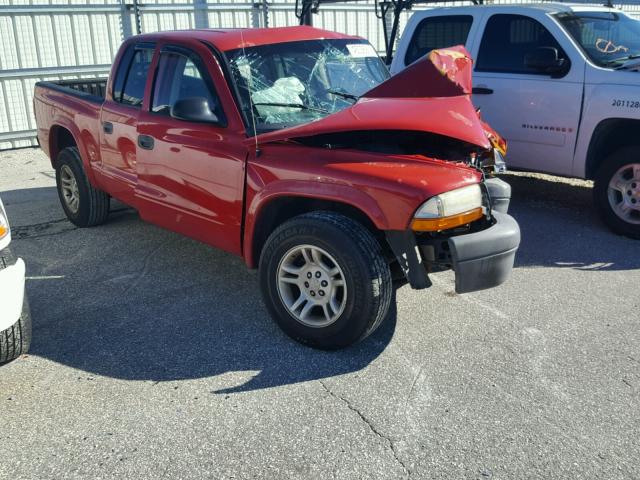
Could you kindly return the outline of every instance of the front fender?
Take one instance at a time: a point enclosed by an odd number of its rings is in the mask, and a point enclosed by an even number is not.
[[[640,108],[638,108],[638,97],[640,90],[637,85],[616,85],[608,83],[604,84],[585,84],[585,96],[583,114],[573,162],[572,175],[581,178],[586,178],[589,174],[587,162],[591,145],[594,138],[594,134],[598,132],[600,127],[607,122],[619,120],[640,120]],[[616,72],[623,73],[637,76],[637,73],[627,72]]]
[[[283,197],[291,197],[310,198],[341,203],[357,209],[367,216],[376,227],[382,230],[388,230],[390,224],[389,220],[376,200],[366,193],[348,186],[329,182],[301,180],[276,180],[260,188],[260,180],[256,173],[250,169],[248,173],[247,190],[247,206],[243,242],[243,255],[249,268],[256,268],[258,258],[254,258],[254,250],[255,228],[262,213],[270,202]]]

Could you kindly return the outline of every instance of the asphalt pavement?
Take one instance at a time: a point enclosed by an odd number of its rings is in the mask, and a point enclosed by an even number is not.
[[[529,174],[504,175],[515,191],[510,211],[521,225],[523,239],[511,280],[496,289],[456,296],[451,272],[434,275],[434,288],[416,292],[405,286],[397,290],[397,308],[377,333],[354,347],[334,353],[315,351],[292,342],[271,321],[261,301],[256,273],[246,269],[242,260],[141,221],[137,213],[118,204],[105,226],[79,230],[65,219],[56,195],[53,169],[39,149],[26,149],[0,153],[0,192],[13,226],[13,249],[27,264],[27,289],[33,317],[33,342],[30,354],[0,368],[0,478],[167,478],[380,479],[427,478],[478,479],[640,479],[640,243],[608,232],[592,210],[590,183]]]

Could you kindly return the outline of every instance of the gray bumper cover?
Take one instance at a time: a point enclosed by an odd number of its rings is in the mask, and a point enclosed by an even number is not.
[[[495,224],[489,228],[479,232],[453,237],[448,240],[455,273],[455,289],[457,293],[466,293],[491,288],[501,284],[507,279],[513,267],[515,255],[520,242],[520,230],[518,224],[511,216],[494,211]]]
[[[496,177],[484,180],[485,185],[490,196],[492,209],[494,212],[507,213],[508,211],[511,195],[511,185]]]
[[[438,241],[447,244],[450,258],[443,262],[451,265],[455,273],[455,289],[457,293],[466,293],[491,288],[503,283],[508,277],[513,267],[515,255],[520,242],[520,230],[516,221],[507,214],[494,212],[495,223],[491,227],[478,232],[455,236]],[[428,274],[430,267],[425,262],[416,243],[416,235],[410,231],[386,231],[387,240],[397,259],[400,267],[412,288],[421,289],[431,286]]]

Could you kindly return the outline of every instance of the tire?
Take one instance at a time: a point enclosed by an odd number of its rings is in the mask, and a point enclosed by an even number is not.
[[[32,325],[30,312],[27,298],[25,293],[22,312],[20,319],[12,326],[0,332],[0,365],[10,362],[21,355],[27,353],[30,347],[32,331]]]
[[[28,302],[25,291],[23,299],[23,303],[21,315],[18,321],[10,327],[0,332],[0,365],[8,362],[23,354],[27,353],[31,342],[32,325],[30,311]],[[0,253],[0,269],[9,265],[13,265],[16,259],[9,247]]]
[[[345,216],[332,212],[318,211],[297,216],[278,227],[268,238],[260,256],[259,275],[263,297],[270,314],[285,333],[298,342],[319,349],[332,350],[345,347],[363,339],[375,331],[387,314],[392,298],[392,280],[389,267],[379,244],[370,232],[359,223]],[[310,301],[324,303],[310,308],[306,318],[301,318]],[[311,262],[304,261],[306,251],[308,258],[314,257]],[[300,301],[304,302],[298,308],[292,308]],[[317,292],[315,300],[309,296]],[[287,273],[297,269],[298,273]],[[325,287],[328,293],[321,293]],[[336,270],[340,272],[331,276]],[[312,282],[306,286],[302,284]]]
[[[602,165],[596,174],[593,193],[595,206],[605,224],[614,232],[635,239],[640,239],[640,146],[624,147],[618,150],[605,159]],[[616,183],[620,188],[610,188],[610,183],[615,179],[619,179]]]
[[[105,222],[108,218],[110,203],[110,197],[104,192],[93,187],[86,176],[77,147],[67,147],[60,152],[56,160],[56,181],[59,198],[63,209],[68,219],[75,225],[79,227],[89,227],[99,225]],[[70,200],[70,196],[78,200]],[[70,190],[74,192],[67,196]]]

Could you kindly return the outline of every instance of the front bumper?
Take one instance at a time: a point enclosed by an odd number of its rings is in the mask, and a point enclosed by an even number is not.
[[[0,251],[0,332],[12,326],[19,320],[22,310],[24,298],[25,282],[25,265],[23,260],[19,258],[14,263],[12,255],[6,250]]]
[[[520,229],[515,219],[507,214],[494,212],[495,224],[485,230],[449,238],[448,243],[451,254],[452,265],[455,272],[455,289],[457,293],[466,293],[495,287],[503,283],[509,276],[514,264],[515,255],[520,243]]]
[[[410,231],[386,231],[387,239],[409,284],[416,290],[432,286],[427,274],[437,271],[453,269],[455,273],[455,289],[457,293],[467,293],[490,288],[500,285],[508,278],[513,267],[516,252],[520,242],[520,229],[515,219],[504,213],[494,212],[492,225],[482,230],[457,235],[422,238]]]

